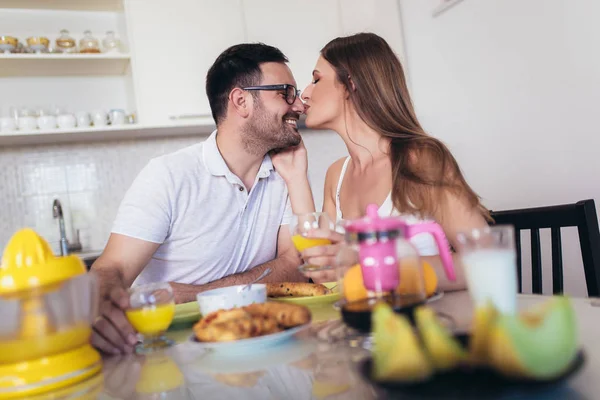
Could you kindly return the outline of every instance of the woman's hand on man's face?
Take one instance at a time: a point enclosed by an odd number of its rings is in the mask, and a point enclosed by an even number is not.
[[[270,156],[276,171],[277,171],[282,178],[288,183],[292,182],[296,179],[301,179],[307,176],[308,163],[307,158],[307,152],[302,140],[299,145],[292,147],[271,152]]]

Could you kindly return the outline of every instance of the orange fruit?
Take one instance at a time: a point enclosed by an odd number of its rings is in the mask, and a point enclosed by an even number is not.
[[[427,297],[431,296],[436,292],[438,284],[438,279],[435,271],[431,265],[427,262],[423,262],[423,270],[425,285],[425,289]]]
[[[359,264],[356,264],[347,271],[345,275],[342,283],[343,293],[344,298],[349,302],[360,300],[368,297],[368,293],[363,283],[362,271]]]
[[[368,293],[363,283],[361,266],[357,264],[348,269],[344,277],[342,284],[343,296],[348,302],[360,300],[368,297]],[[404,264],[401,273],[401,282],[396,291],[399,294],[408,294],[417,292],[421,290],[422,283],[420,281],[418,271],[416,267],[411,267]],[[429,263],[423,261],[422,266],[424,283],[426,296],[429,297],[435,293],[438,283],[438,279],[434,269]]]
[[[405,264],[401,270],[400,285],[396,291],[399,294],[409,294],[421,292],[423,283],[422,283],[416,266],[407,265]],[[432,266],[426,262],[422,262],[422,269],[424,285],[424,289],[427,297],[433,296],[437,288],[438,282],[437,276]]]

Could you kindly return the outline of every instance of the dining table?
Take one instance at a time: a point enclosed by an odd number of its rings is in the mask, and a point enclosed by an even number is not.
[[[285,400],[406,398],[375,385],[360,373],[362,362],[370,356],[371,341],[363,336],[356,335],[343,323],[339,311],[332,303],[309,306],[313,315],[310,326],[289,340],[270,346],[260,346],[239,351],[208,350],[194,341],[192,328],[188,326],[169,330],[167,336],[175,342],[173,346],[146,354],[135,354],[103,357],[103,370],[94,388],[87,388],[81,383],[82,390],[95,390],[95,399],[280,399]],[[572,298],[572,303],[577,319],[580,346],[584,356],[584,363],[578,371],[567,379],[554,385],[543,386],[539,389],[504,393],[501,398],[566,399],[600,399],[600,299],[586,298]],[[468,291],[445,292],[427,304],[439,314],[449,319],[453,330],[467,332],[472,325],[473,307]],[[517,302],[519,311],[549,299],[549,296],[520,294]]]

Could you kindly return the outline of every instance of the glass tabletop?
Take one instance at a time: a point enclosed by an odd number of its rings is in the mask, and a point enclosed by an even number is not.
[[[172,347],[150,354],[104,357],[102,374],[70,388],[68,394],[77,398],[102,399],[234,399],[369,399],[382,398],[384,392],[363,378],[359,370],[360,362],[369,356],[368,340],[358,343],[342,339],[348,336],[348,329],[333,306],[312,308],[313,320],[311,327],[292,340],[270,347],[239,353],[224,353],[199,349],[189,340],[192,333],[191,328],[169,330],[166,335],[177,343]],[[597,321],[600,316],[600,308],[592,306],[590,299],[575,299],[574,304],[580,323],[581,341],[586,353],[586,364],[581,371],[567,383],[550,391],[529,398],[555,398],[547,395],[578,399],[595,398],[591,395],[600,391],[597,375],[600,361],[600,347],[596,344],[600,331]],[[453,316],[458,327],[467,326],[471,320],[469,297],[466,292],[449,293],[432,305],[436,310]],[[519,307],[525,307],[540,301],[541,296],[519,296]]]

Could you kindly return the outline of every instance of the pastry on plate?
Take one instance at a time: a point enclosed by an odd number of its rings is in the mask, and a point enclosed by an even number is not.
[[[285,328],[290,328],[308,323],[311,319],[311,314],[308,308],[300,305],[274,302],[268,302],[266,303],[254,304],[244,307],[244,310],[251,314],[254,317],[264,315],[275,318],[279,325]]]
[[[207,315],[194,325],[193,330],[197,339],[202,342],[222,342],[239,340],[271,334],[310,322],[311,318],[310,312],[306,307],[299,305],[279,303],[262,303],[226,310],[219,310]]]
[[[219,323],[197,324],[194,328],[195,335],[199,341],[208,342],[219,342],[232,341],[260,336],[278,332],[282,330],[279,326],[274,318],[265,316],[253,317],[249,315],[237,319]]]
[[[330,290],[322,284],[307,283],[299,282],[284,282],[280,283],[267,283],[267,297],[308,297],[325,295],[330,293]]]

